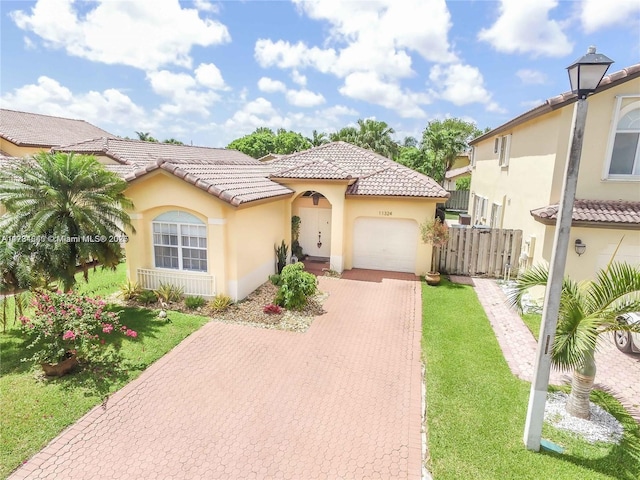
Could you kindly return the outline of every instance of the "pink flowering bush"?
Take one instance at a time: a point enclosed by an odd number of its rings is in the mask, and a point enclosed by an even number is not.
[[[79,359],[91,360],[99,358],[105,347],[105,337],[119,334],[134,338],[138,337],[137,332],[120,324],[119,313],[106,311],[104,301],[71,293],[37,291],[34,296],[32,305],[34,310],[32,317],[21,316],[22,329],[28,338],[27,349],[34,351],[32,356],[22,360],[40,363],[58,363],[71,354],[76,354]]]

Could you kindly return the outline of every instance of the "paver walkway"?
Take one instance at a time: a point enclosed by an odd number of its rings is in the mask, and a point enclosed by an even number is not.
[[[303,334],[210,322],[110,398],[105,408],[97,407],[59,436],[12,475],[10,479],[190,479],[414,479],[421,478],[421,295],[419,282],[402,280],[360,281],[320,277],[320,289],[330,294],[324,306],[327,313],[315,319],[309,330]]]
[[[532,380],[536,354],[537,343],[532,334],[515,311],[508,306],[506,296],[495,280],[489,279],[474,278],[473,283],[479,299],[486,312],[511,371],[520,378],[528,381]],[[595,387],[609,392],[619,400],[636,421],[640,422],[640,354],[625,354],[617,350],[613,342],[612,336],[608,335],[600,340],[599,349],[595,354],[597,370]],[[557,385],[572,382],[569,374],[551,370],[550,383]],[[455,277],[451,280],[456,281]]]

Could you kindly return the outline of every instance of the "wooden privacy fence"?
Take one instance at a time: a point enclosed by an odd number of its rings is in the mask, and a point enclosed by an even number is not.
[[[522,241],[522,230],[479,228],[468,226],[456,226],[449,229],[450,237],[447,244],[434,252],[440,272],[454,275],[485,276],[499,278],[509,275],[514,277],[517,273]]]
[[[453,210],[466,212],[468,209],[470,190],[448,190],[450,196],[445,204],[445,210]]]

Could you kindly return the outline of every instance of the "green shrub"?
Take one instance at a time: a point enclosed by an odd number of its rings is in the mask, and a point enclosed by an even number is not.
[[[200,296],[196,296],[192,297],[186,297],[185,300],[185,306],[189,309],[196,309],[203,306],[206,302],[204,298]]]
[[[278,286],[282,285],[281,284],[281,275],[279,274],[269,275],[269,279],[273,285]]]
[[[160,283],[159,288],[154,291],[158,298],[162,300],[167,303],[172,302],[180,302],[184,295],[184,291],[183,287],[179,287],[175,285],[171,284]]]
[[[155,292],[150,290],[144,290],[138,295],[137,300],[143,304],[148,305],[157,301],[159,299],[158,298]]]
[[[317,278],[312,274],[304,271],[304,265],[301,261],[297,263],[288,265],[284,267],[281,276],[281,285],[275,297],[274,303],[289,309],[302,309],[306,304],[309,296],[313,295],[317,290]]]
[[[209,302],[209,308],[216,313],[219,313],[227,309],[234,301],[228,295],[222,294],[218,294],[214,299]]]
[[[121,284],[120,291],[119,295],[125,300],[134,300],[142,293],[142,289],[138,282],[129,280],[127,280],[122,286]]]

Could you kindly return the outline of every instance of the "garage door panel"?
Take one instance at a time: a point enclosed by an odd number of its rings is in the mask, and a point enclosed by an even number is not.
[[[362,217],[355,220],[354,227],[354,243],[353,247],[354,257],[354,268],[360,268],[414,273],[415,268],[418,232],[418,224],[412,220],[386,219]]]

